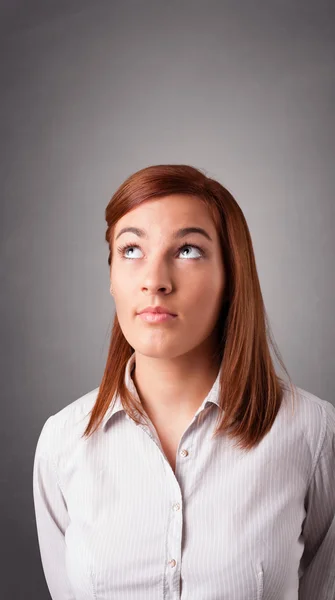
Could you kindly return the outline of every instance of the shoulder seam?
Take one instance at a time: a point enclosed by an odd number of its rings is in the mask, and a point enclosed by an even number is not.
[[[40,459],[48,461],[55,475],[57,484],[61,492],[64,499],[65,501],[65,498],[61,483],[60,482],[57,466],[55,461],[54,458],[50,452],[50,448],[48,447],[47,451],[45,448],[37,454],[37,459]],[[55,415],[50,415],[45,423],[45,426],[48,422],[48,426],[50,425],[53,420]]]
[[[307,490],[310,485],[312,480],[319,460],[326,437],[327,423],[327,414],[325,408],[319,402],[315,402],[320,408],[322,416],[321,430],[317,446],[314,457],[310,475],[307,485]]]

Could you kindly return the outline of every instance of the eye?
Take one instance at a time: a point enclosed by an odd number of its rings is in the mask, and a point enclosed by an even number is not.
[[[194,248],[199,252],[201,256],[199,257],[195,257],[195,259],[201,258],[204,254],[204,251],[199,247],[195,245],[191,244],[185,244],[178,249],[178,253],[182,251],[187,248]],[[186,258],[189,258],[189,256],[186,256]]]
[[[140,246],[137,244],[126,244],[117,248],[118,252],[121,256],[121,257],[129,260],[131,258],[128,256],[124,256],[124,253],[130,249],[132,249],[136,248],[140,249]],[[183,250],[186,248],[194,248],[200,253],[200,257],[198,256],[194,257],[193,260],[198,260],[198,259],[203,257],[205,254],[204,250],[200,247],[196,245],[192,244],[185,244],[178,248],[178,254]],[[187,259],[190,256],[186,256]]]

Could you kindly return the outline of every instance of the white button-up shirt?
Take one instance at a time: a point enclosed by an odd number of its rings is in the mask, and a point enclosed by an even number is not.
[[[81,438],[98,392],[98,387],[46,419],[36,446],[33,475],[33,489],[38,538],[45,577],[53,600],[335,600],[335,409],[333,405],[298,387],[293,408],[291,388],[285,388],[284,400],[271,430],[255,449],[247,452],[237,449],[226,435],[211,439],[218,414],[219,373],[214,384],[181,437],[177,451],[175,474],[167,460],[153,425],[136,425],[124,410],[118,396],[113,410],[109,408],[99,429],[89,438]],[[135,357],[134,352],[127,364],[126,385],[138,397],[131,373]],[[206,416],[200,425],[197,418],[203,410]]]

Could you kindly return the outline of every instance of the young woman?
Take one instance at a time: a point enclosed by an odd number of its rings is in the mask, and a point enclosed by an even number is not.
[[[242,211],[228,189],[198,170],[187,165],[156,165],[132,174],[117,190],[106,208],[109,275],[116,310],[106,366],[100,386],[49,417],[42,428],[35,453],[33,486],[38,538],[45,577],[53,600],[335,600],[335,406],[277,376],[271,357],[270,344],[288,375],[271,335],[259,283],[250,233]]]

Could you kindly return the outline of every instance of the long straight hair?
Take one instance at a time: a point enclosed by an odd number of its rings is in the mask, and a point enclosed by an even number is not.
[[[241,450],[248,451],[255,447],[271,429],[289,386],[276,372],[270,353],[272,347],[293,388],[293,384],[273,337],[262,297],[251,237],[243,212],[230,192],[219,182],[206,176],[203,172],[191,166],[175,164],[152,165],[129,176],[113,195],[105,210],[107,228],[105,237],[109,247],[108,264],[111,268],[114,233],[116,224],[125,214],[145,201],[173,194],[185,194],[197,197],[205,203],[213,220],[219,237],[226,278],[225,296],[216,326],[218,337],[218,346],[213,357],[218,359],[221,366],[219,399],[220,405],[216,427],[212,437],[225,434],[235,441]],[[89,421],[83,435],[88,437],[98,428],[107,410],[119,396],[125,411],[136,423],[140,423],[141,417],[147,422],[147,416],[141,404],[125,386],[125,367],[134,350],[124,336],[115,313],[106,365]]]

